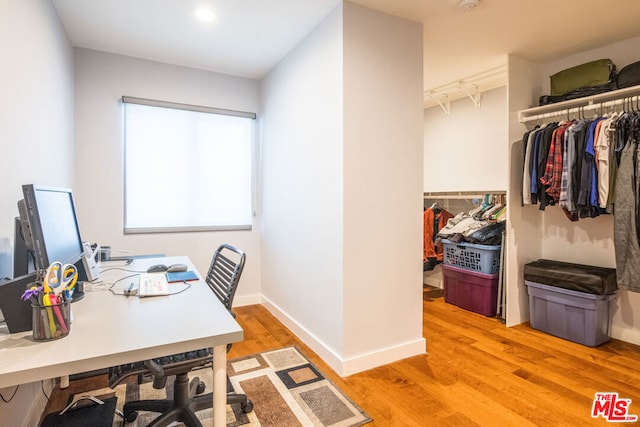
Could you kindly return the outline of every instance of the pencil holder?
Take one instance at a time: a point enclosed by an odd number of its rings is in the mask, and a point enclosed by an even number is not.
[[[32,323],[33,339],[39,341],[53,340],[67,336],[69,334],[71,326],[70,318],[70,299],[63,302],[49,305],[36,305],[32,304]]]

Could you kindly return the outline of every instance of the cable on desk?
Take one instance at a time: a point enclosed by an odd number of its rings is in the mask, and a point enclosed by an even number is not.
[[[167,296],[176,295],[181,293],[187,290],[191,287],[191,283],[190,283],[186,281],[182,281],[183,284],[188,285],[176,292],[171,292],[164,296]],[[113,295],[126,296],[131,296],[131,295],[124,292],[120,293],[115,292],[112,288],[115,286],[115,282],[110,289],[109,287],[109,289]],[[120,280],[124,280],[126,278],[124,278]],[[176,281],[175,283],[171,283],[173,284],[177,283]]]
[[[100,291],[105,290],[109,290],[112,286],[112,284],[108,282],[102,281],[96,281],[92,282],[85,282],[84,285],[84,291],[87,292]]]
[[[188,285],[187,286],[180,290],[176,292],[170,293],[168,294],[171,295],[176,295],[183,292],[187,290],[191,287],[191,283],[188,282],[183,280],[182,283],[186,285]]]
[[[43,393],[43,394],[46,398],[48,402],[49,401],[51,396],[49,395],[48,397],[44,389],[44,380],[41,380],[41,389]],[[53,388],[52,391],[53,393]],[[55,388],[55,385],[54,386]]]
[[[118,293],[114,292],[113,287],[114,289],[115,285],[121,281],[128,279],[132,277],[139,276],[140,273],[136,273],[134,274],[128,275],[118,279],[114,281],[108,289],[113,295],[125,295],[123,291],[123,293]]]
[[[11,402],[17,393],[18,389],[19,389],[20,385],[16,385],[18,386],[15,386],[15,389],[11,397],[7,400],[1,392],[0,394],[0,398],[1,398],[3,402],[7,403]]]
[[[123,277],[122,277],[111,284],[106,290],[110,291],[113,295],[130,296],[130,295],[125,293],[124,291],[120,293],[121,292],[115,292],[113,289],[114,287],[117,283],[139,275],[139,273],[137,274],[131,274],[127,276]],[[190,283],[185,280],[181,282],[188,286],[186,286],[178,291],[167,294],[167,296],[176,295],[177,295],[185,291],[191,287],[191,283]]]
[[[127,272],[138,273],[145,273],[148,271],[144,270],[135,270],[127,269],[120,267],[111,267],[107,268],[100,270],[100,273],[103,273],[107,271],[114,270],[119,270]]]

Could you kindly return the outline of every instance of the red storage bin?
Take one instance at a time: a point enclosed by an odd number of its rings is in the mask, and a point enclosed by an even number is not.
[[[487,274],[455,267],[448,265],[442,265],[443,276],[444,296],[446,302],[476,313],[491,317],[496,316],[497,306],[497,289],[499,273]]]

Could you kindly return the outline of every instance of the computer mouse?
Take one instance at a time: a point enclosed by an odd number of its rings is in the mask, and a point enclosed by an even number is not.
[[[162,264],[158,264],[152,266],[147,269],[147,273],[163,272],[167,271],[168,267],[166,265]]]
[[[171,264],[167,269],[168,272],[182,272],[187,271],[187,265],[183,264]]]

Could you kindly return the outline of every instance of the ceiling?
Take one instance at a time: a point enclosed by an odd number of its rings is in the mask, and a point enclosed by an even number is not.
[[[245,77],[261,79],[316,25],[338,4],[337,0],[52,0],[73,46],[87,48]],[[613,2],[597,0],[479,0],[478,6],[466,11],[457,7],[459,0],[350,0],[354,3],[424,24],[424,87],[426,91],[505,65],[507,53],[535,62],[545,62],[573,53],[609,44],[616,41],[640,35],[640,0],[617,0]],[[194,19],[194,10],[201,5],[208,5],[217,15],[213,22],[203,23]]]

